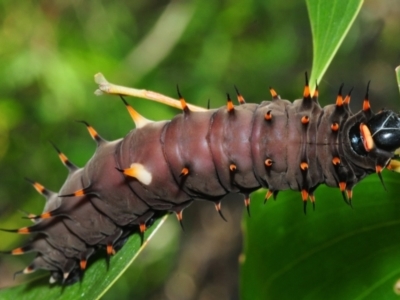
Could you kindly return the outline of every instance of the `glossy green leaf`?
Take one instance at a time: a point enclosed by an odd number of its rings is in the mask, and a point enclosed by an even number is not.
[[[395,295],[393,288],[400,276],[400,227],[399,174],[384,171],[384,179],[388,190],[386,193],[375,173],[354,187],[353,208],[345,204],[339,190],[322,186],[316,191],[316,208],[314,212],[309,204],[307,215],[303,213],[301,195],[294,192],[281,192],[276,201],[269,201],[263,206],[263,194],[258,194],[252,201],[252,218],[245,218],[246,235],[245,242],[245,258],[241,269],[242,299],[393,299]]]
[[[313,41],[313,60],[312,71],[310,79],[310,85],[313,90],[316,82],[320,82],[331,61],[339,48],[362,6],[363,0],[333,0],[329,1],[313,0],[306,0],[311,26]]]
[[[33,281],[8,289],[0,290],[0,299],[4,300],[27,299],[58,299],[62,300],[91,299],[98,299],[107,292],[107,291],[113,284],[123,273],[138,256],[143,249],[147,245],[146,241],[142,247],[140,247],[140,237],[134,234],[127,242],[121,250],[116,255],[112,257],[110,263],[111,267],[107,271],[107,265],[105,260],[100,258],[94,261],[85,272],[83,279],[80,283],[65,287],[59,285],[51,286],[48,281],[48,277]],[[147,240],[149,240],[163,223],[166,217],[156,222],[146,233]]]

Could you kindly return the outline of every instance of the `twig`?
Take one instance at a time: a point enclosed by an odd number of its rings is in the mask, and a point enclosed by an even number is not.
[[[130,88],[113,84],[108,82],[102,73],[97,73],[94,77],[95,81],[100,87],[95,92],[96,95],[108,94],[115,95],[123,95],[136,97],[150,100],[164,104],[175,108],[182,109],[181,103],[180,101],[158,93],[152,91],[140,89]],[[206,111],[207,109],[197,106],[190,104],[187,105],[191,111]]]

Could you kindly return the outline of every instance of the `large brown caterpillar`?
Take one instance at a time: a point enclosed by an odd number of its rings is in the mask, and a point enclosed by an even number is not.
[[[50,270],[50,282],[74,283],[79,280],[90,256],[100,249],[105,249],[109,256],[122,247],[128,236],[136,232],[143,234],[155,219],[168,212],[174,212],[182,223],[182,211],[196,199],[211,200],[221,215],[221,200],[227,193],[240,193],[244,195],[246,208],[250,206],[250,193],[262,187],[268,188],[266,200],[283,190],[292,189],[300,192],[305,211],[308,199],[315,204],[314,191],[321,184],[340,188],[346,203],[351,204],[353,187],[368,174],[377,172],[379,176],[384,168],[398,168],[397,162],[391,160],[396,149],[400,147],[400,121],[397,114],[387,109],[375,114],[371,111],[367,90],[362,110],[354,115],[349,109],[350,93],[343,98],[340,88],[335,104],[322,107],[318,104],[318,89],[311,95],[306,75],[306,83],[302,98],[293,102],[282,100],[271,87],[272,100],[255,104],[247,103],[237,90],[238,106],[234,106],[229,96],[225,107],[203,111],[192,111],[178,90],[183,112],[169,121],[152,122],[139,115],[127,102],[123,100],[137,127],[123,138],[115,141],[105,141],[89,124],[85,123],[90,134],[97,144],[96,152],[83,168],[78,168],[56,147],[60,158],[69,171],[69,175],[58,193],[51,192],[35,181],[31,184],[48,199],[41,215],[27,215],[36,222],[33,226],[12,230],[3,230],[23,234],[38,233],[27,245],[15,249],[9,252],[15,255],[33,251],[38,255],[21,273],[30,273],[39,269]],[[289,146],[296,147],[299,151],[290,151]]]

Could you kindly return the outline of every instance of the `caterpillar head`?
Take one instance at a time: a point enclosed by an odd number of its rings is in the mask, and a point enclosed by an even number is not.
[[[396,149],[400,147],[400,121],[399,116],[392,111],[388,110],[384,110],[376,115],[368,121],[366,125],[371,133],[373,140],[377,147],[386,151],[391,152],[395,151]]]
[[[352,147],[355,152],[360,155],[365,155],[376,147],[379,149],[389,152],[393,152],[400,147],[400,119],[397,114],[390,110],[383,110],[369,119],[366,123],[357,123],[351,128],[349,133]]]

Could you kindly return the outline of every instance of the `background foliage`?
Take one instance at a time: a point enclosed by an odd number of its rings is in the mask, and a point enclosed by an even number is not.
[[[16,209],[40,212],[44,202],[24,180],[24,176],[37,180],[56,191],[67,174],[48,142],[52,139],[77,165],[83,165],[91,155],[94,145],[81,125],[72,121],[82,118],[91,123],[105,138],[114,139],[124,135],[132,125],[119,99],[94,96],[93,75],[100,70],[112,82],[155,90],[174,97],[177,82],[188,101],[203,106],[211,99],[211,107],[217,107],[225,103],[225,92],[233,92],[233,84],[237,85],[248,101],[257,102],[268,97],[268,87],[273,86],[284,98],[295,99],[302,93],[304,71],[311,68],[312,56],[311,33],[305,3],[298,1],[193,1],[189,2],[145,1],[119,2],[55,1],[17,2],[5,0],[0,3],[0,73],[2,80],[0,87],[0,227],[14,228],[25,225]],[[242,202],[238,198],[223,204],[228,223],[222,222],[211,205],[195,204],[184,212],[185,231],[183,238],[178,224],[171,217],[135,265],[105,297],[111,299],[115,292],[122,297],[182,299],[233,299],[238,296],[238,260],[242,246],[240,224]],[[352,109],[359,110],[367,81],[372,80],[370,96],[373,108],[398,107],[398,91],[393,70],[399,63],[399,29],[400,4],[395,1],[372,1],[367,1],[320,85],[322,106],[333,102],[339,85],[344,81],[347,88],[354,86]],[[19,257],[0,256],[0,285],[13,284],[11,274],[25,266],[30,261]],[[177,110],[138,100],[131,100],[135,107],[147,117],[156,120],[170,118]],[[302,215],[300,204],[285,206],[288,215],[275,226],[264,225],[265,236],[275,236],[279,228],[287,229],[292,214]],[[21,237],[0,232],[1,249],[9,249],[21,243]],[[388,201],[387,194],[378,188],[372,192],[377,201]],[[280,255],[272,251],[270,256],[261,259],[280,260]],[[319,206],[312,217],[322,217],[324,209]],[[274,208],[252,205],[252,212]],[[331,227],[343,222],[338,215]],[[316,285],[319,278],[310,278]],[[282,241],[289,248],[290,241]],[[337,202],[343,202],[338,195]]]

